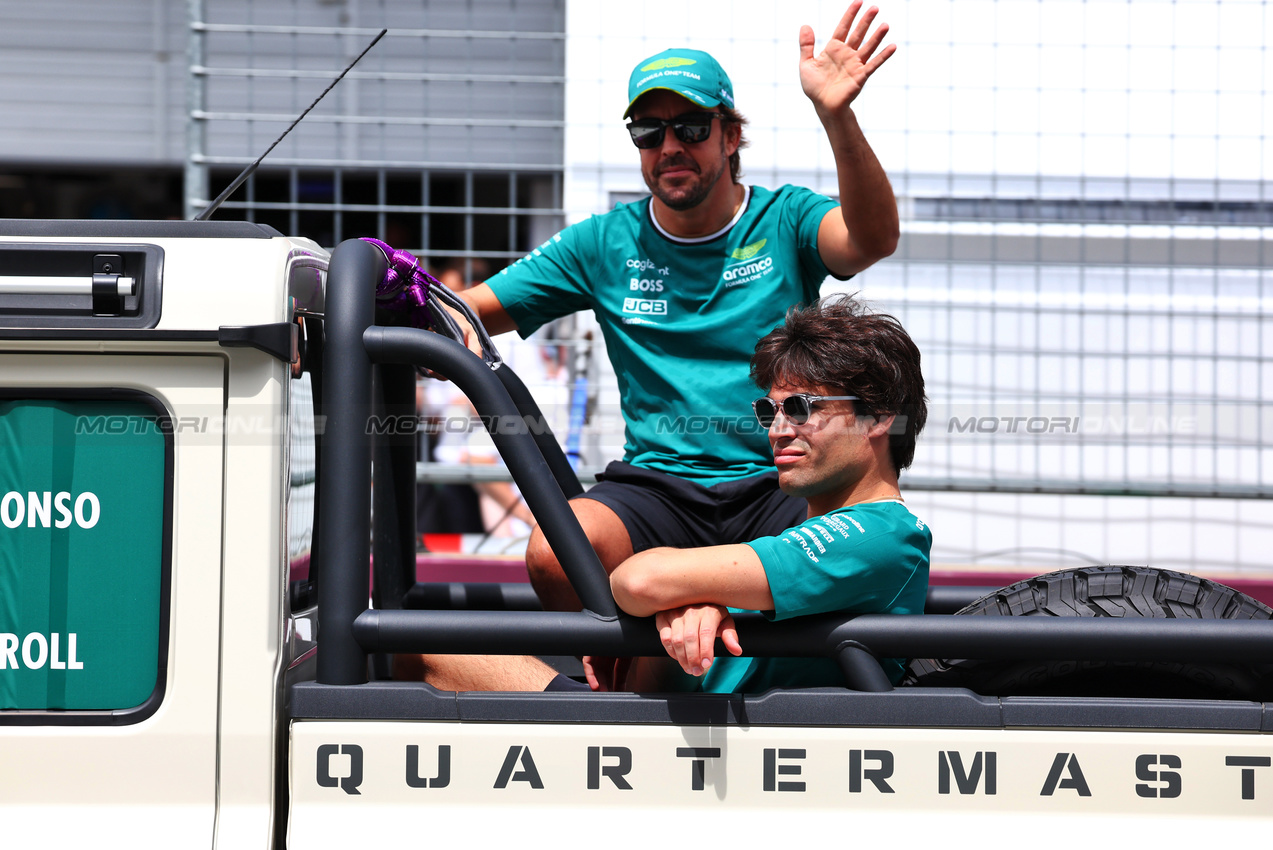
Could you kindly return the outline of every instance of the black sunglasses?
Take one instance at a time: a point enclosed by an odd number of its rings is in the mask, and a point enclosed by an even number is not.
[[[810,418],[814,404],[830,400],[858,400],[858,397],[849,395],[819,396],[801,393],[788,396],[780,402],[766,396],[759,398],[752,402],[753,410],[761,426],[767,429],[771,427],[780,408],[788,419],[795,425],[804,425]]]
[[[713,118],[720,117],[720,113],[710,112],[690,112],[669,120],[652,117],[635,120],[626,125],[635,146],[641,149],[648,149],[660,146],[664,139],[666,128],[671,127],[677,139],[683,143],[688,144],[703,142],[710,137]]]

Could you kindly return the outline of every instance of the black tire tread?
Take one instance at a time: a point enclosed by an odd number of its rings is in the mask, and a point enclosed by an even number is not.
[[[1273,619],[1273,608],[1218,582],[1187,574],[1149,567],[1108,565],[1068,569],[1031,578],[1000,589],[970,604],[953,616],[1139,617],[1161,619]],[[976,659],[914,659],[908,665],[904,683],[925,686],[961,686],[989,695],[1057,695],[1061,694],[1259,697],[1269,692],[1273,669],[1240,664],[1156,663],[1122,663],[1059,661],[983,661]]]

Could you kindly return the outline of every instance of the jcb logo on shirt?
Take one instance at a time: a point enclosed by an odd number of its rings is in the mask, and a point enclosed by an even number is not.
[[[623,312],[644,315],[667,316],[667,301],[659,299],[624,298]]]

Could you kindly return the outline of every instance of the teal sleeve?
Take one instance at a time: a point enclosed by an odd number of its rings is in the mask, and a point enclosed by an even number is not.
[[[593,291],[590,277],[600,267],[596,261],[596,227],[592,218],[559,233],[524,257],[486,281],[504,309],[517,325],[519,334],[525,338],[543,325],[555,319],[593,306]]]
[[[857,505],[805,521],[779,536],[763,538],[748,543],[763,562],[775,607],[765,615],[777,619],[828,612],[922,614],[927,591],[931,531],[901,503],[884,502]],[[843,674],[832,660],[822,658],[752,658],[719,657],[701,680],[701,691],[759,693],[775,687],[799,687],[844,686]],[[884,658],[879,661],[889,680],[896,684],[903,676],[902,659]]]
[[[833,275],[825,265],[818,250],[818,234],[821,222],[828,212],[838,208],[838,204],[827,196],[793,186],[792,197],[788,206],[797,235],[798,248],[806,299],[810,301],[817,299],[821,283],[829,276],[846,279]]]
[[[922,613],[928,580],[928,558],[932,535],[905,508],[891,512],[871,511],[839,512],[811,519],[777,537],[763,538],[749,543],[764,566],[774,601],[773,619],[837,611],[864,613]]]

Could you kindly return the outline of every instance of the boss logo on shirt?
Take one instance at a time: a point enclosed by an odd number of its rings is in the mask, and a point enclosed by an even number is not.
[[[662,316],[667,315],[667,301],[660,299],[624,298],[623,312],[643,315]]]

